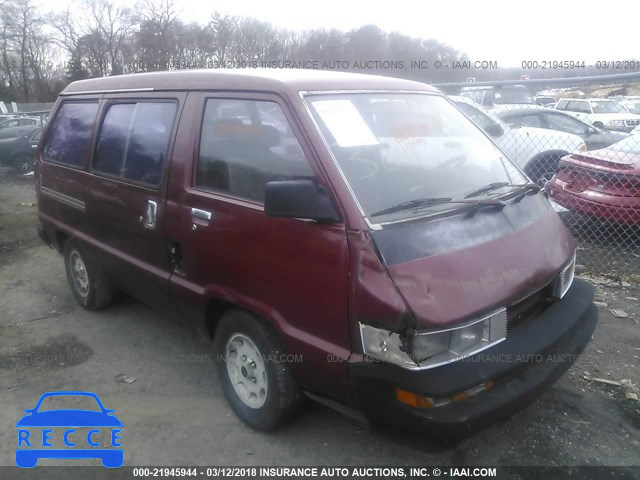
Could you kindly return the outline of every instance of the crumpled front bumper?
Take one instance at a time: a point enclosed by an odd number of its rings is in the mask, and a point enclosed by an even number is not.
[[[592,304],[594,289],[588,282],[576,279],[564,298],[553,305],[537,318],[519,327],[504,341],[489,349],[457,362],[427,370],[408,370],[385,363],[365,360],[350,363],[352,393],[356,404],[372,421],[402,429],[408,429],[439,437],[461,438],[509,416],[526,406],[567,371],[589,342],[597,321],[597,308]],[[490,382],[494,387],[466,399],[427,409],[411,407],[396,399],[396,388],[432,398],[447,398],[486,382]]]

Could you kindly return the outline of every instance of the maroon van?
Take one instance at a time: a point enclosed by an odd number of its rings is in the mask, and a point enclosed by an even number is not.
[[[359,411],[375,422],[418,428],[426,434],[465,435],[523,407],[568,369],[592,336],[597,316],[590,285],[574,278],[575,244],[539,189],[438,90],[420,83],[384,77],[316,71],[242,70],[146,73],[73,82],[60,95],[36,153],[36,176],[41,238],[63,253],[69,284],[79,304],[92,311],[109,305],[117,288],[165,311],[199,320],[213,340],[221,386],[232,408],[243,421],[257,429],[273,429],[292,417],[303,394],[336,407]]]

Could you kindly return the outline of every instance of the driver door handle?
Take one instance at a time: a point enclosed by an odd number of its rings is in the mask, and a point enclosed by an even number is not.
[[[206,221],[208,223],[212,218],[212,213],[208,211],[196,208],[191,208],[191,212],[192,218]]]

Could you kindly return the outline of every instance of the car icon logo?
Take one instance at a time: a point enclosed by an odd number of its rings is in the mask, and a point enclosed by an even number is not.
[[[34,408],[25,410],[26,415],[17,422],[18,432],[18,447],[15,454],[16,466],[23,468],[31,468],[36,466],[39,459],[43,458],[54,459],[100,459],[104,467],[111,468],[121,467],[124,462],[124,453],[121,443],[121,431],[123,424],[114,414],[114,410],[105,408],[96,393],[77,391],[58,391],[43,394]],[[67,408],[46,408],[55,400],[55,404],[76,401],[82,401],[93,409]]]

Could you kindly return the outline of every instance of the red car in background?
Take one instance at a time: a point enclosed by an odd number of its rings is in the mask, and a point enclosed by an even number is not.
[[[606,148],[587,152],[568,155],[560,161],[558,172],[549,185],[549,194],[551,199],[565,208],[604,220],[626,224],[640,224],[640,135],[633,135]]]

